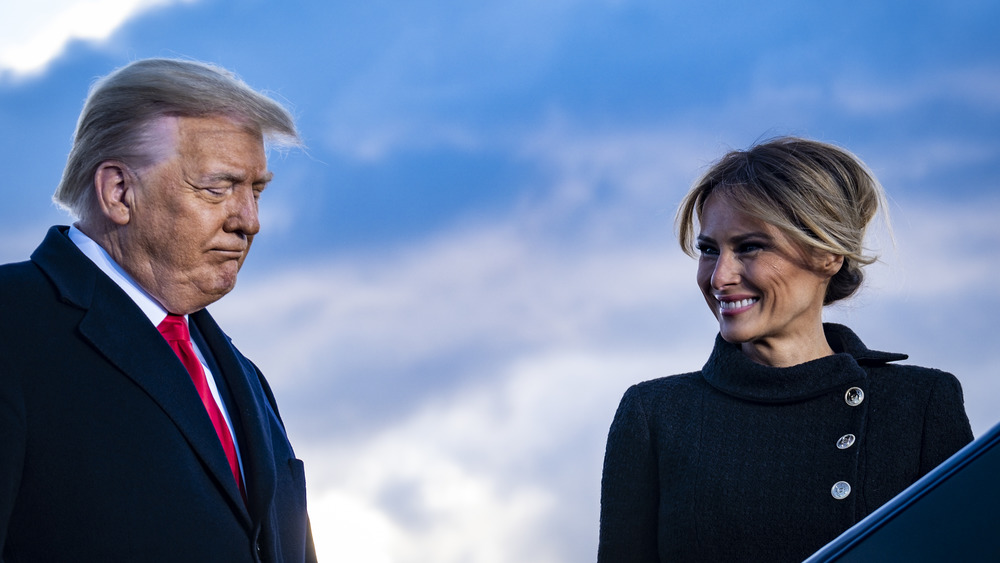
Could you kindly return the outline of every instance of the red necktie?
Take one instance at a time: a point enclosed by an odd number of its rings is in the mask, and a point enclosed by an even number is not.
[[[202,366],[192,346],[188,327],[183,316],[169,314],[157,327],[160,332],[186,368],[203,403],[211,419],[229,462],[231,470],[241,493],[245,498],[245,493],[233,440],[223,415],[211,392]]]

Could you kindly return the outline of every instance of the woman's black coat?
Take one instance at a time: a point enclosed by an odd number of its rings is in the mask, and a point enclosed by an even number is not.
[[[938,370],[890,363],[908,356],[869,350],[849,328],[827,323],[824,327],[834,355],[789,368],[773,368],[754,363],[735,346],[719,338],[703,371],[658,379],[633,386],[624,395],[609,433],[602,483],[599,563],[675,561],[801,561],[953,454],[974,437],[964,410],[961,387],[955,376]]]

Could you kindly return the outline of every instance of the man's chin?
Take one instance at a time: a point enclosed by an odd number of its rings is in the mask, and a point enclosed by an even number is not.
[[[176,295],[160,301],[161,303],[169,312],[177,314],[189,314],[194,313],[216,302],[226,295],[234,288],[235,279],[233,283],[214,286],[206,289],[198,289],[184,295]]]

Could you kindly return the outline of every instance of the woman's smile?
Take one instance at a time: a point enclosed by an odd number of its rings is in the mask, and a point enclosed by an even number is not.
[[[747,298],[734,298],[722,296],[716,296],[719,306],[719,313],[722,315],[736,315],[747,311],[760,300],[758,298],[751,297]]]

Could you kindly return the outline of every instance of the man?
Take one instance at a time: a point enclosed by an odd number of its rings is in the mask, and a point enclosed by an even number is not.
[[[236,349],[204,308],[230,291],[258,228],[258,198],[271,178],[266,166],[264,140],[296,144],[300,141],[288,112],[223,69],[188,61],[153,59],[134,62],[95,83],[85,104],[56,200],[79,219],[72,227],[52,227],[29,261],[0,267],[0,561],[296,562],[316,560],[307,517],[303,465],[293,454],[270,389],[258,369]]]

